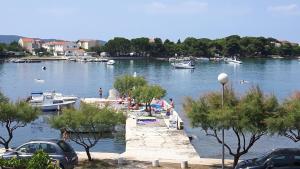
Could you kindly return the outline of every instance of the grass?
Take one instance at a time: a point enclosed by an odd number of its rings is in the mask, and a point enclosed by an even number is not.
[[[78,165],[75,169],[121,169],[181,169],[180,164],[181,163],[160,163],[160,167],[152,167],[152,163],[151,162],[137,161],[126,161],[126,164],[122,165],[118,165],[116,160],[94,160],[90,162],[88,161],[80,161]],[[188,166],[191,169],[216,169],[221,167],[212,166],[196,165],[192,164]]]

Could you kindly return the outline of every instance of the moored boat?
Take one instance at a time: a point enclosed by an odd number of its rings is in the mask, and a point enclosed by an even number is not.
[[[225,58],[224,61],[231,64],[242,64],[243,62],[239,60],[235,57],[233,58]]]
[[[190,61],[186,61],[175,63],[171,63],[171,64],[174,68],[181,69],[194,69],[195,68],[192,60],[188,60]]]
[[[108,60],[107,65],[111,65],[115,64],[115,61],[113,60]]]
[[[72,96],[64,96],[60,93],[50,92],[38,92],[34,93],[35,92],[31,93],[31,97],[28,100],[29,103],[34,107],[38,107],[42,109],[42,111],[54,111],[59,110],[64,107],[66,107],[72,105],[76,102],[77,98],[78,97]]]

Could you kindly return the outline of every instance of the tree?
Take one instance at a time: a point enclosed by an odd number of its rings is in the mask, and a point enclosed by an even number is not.
[[[14,131],[19,128],[24,127],[31,122],[35,120],[38,116],[40,112],[39,109],[31,107],[29,104],[23,101],[19,101],[15,103],[10,103],[9,104],[8,99],[4,98],[3,100],[3,96],[1,93],[0,106],[0,124],[5,127],[5,129],[7,133],[7,138],[6,138],[2,135],[0,135],[0,144],[4,146],[6,150],[7,149],[9,148],[9,144],[13,138]]]
[[[150,47],[149,38],[141,37],[143,38],[139,38],[133,39],[131,41],[131,47],[132,51],[137,52],[135,53],[139,56],[143,56],[143,57],[147,55],[147,53],[151,52],[150,51]]]
[[[15,42],[15,41],[11,43],[7,46],[7,50],[10,51],[23,51],[22,47],[17,43],[19,42]]]
[[[125,38],[117,37],[113,38],[115,39],[109,40],[105,45],[105,49],[111,54],[109,55],[116,56],[120,56],[127,55],[130,51],[131,46],[130,42],[131,41]]]
[[[160,57],[165,55],[165,48],[161,39],[159,38],[155,38],[153,43],[150,43],[151,49],[150,48],[150,53],[152,57]]]
[[[150,105],[152,101],[154,98],[159,99],[165,96],[166,92],[166,90],[161,87],[157,85],[143,85],[145,86],[140,86],[133,90],[133,98],[134,98],[136,102],[141,103],[145,103],[146,105],[146,110],[150,111],[149,112],[149,115],[152,116],[151,112],[151,108]]]
[[[292,96],[285,100],[281,106],[280,105],[279,111],[272,116],[273,117],[268,118],[267,122],[269,129],[272,134],[278,133],[279,135],[284,136],[295,142],[299,142],[300,140],[300,122],[299,124],[300,118],[300,92],[298,91],[299,92],[295,92]]]
[[[69,133],[71,133],[70,140],[81,146],[85,149],[89,161],[93,160],[92,159],[90,153],[90,149],[96,145],[101,138],[104,138],[105,134],[113,132],[116,125],[125,123],[125,117],[123,112],[117,112],[109,107],[99,108],[93,105],[82,104],[78,110],[72,109],[64,109],[62,115],[54,117],[50,121],[51,127],[58,129],[65,130]]]
[[[192,127],[200,127],[205,131],[207,136],[214,137],[218,143],[222,144],[222,141],[219,135],[220,130],[223,128],[228,132],[233,132],[235,137],[231,137],[236,139],[236,145],[231,145],[224,141],[224,144],[230,155],[234,157],[233,169],[235,167],[240,157],[248,152],[250,148],[254,145],[257,140],[267,133],[267,126],[265,122],[269,115],[276,110],[278,106],[277,99],[273,96],[267,96],[257,87],[253,87],[242,97],[237,97],[233,90],[229,88],[225,89],[224,102],[224,106],[222,109],[221,98],[221,92],[212,92],[205,95],[196,100],[191,98],[187,98],[184,103],[184,109],[191,121]]]
[[[121,95],[126,96],[130,96],[132,92],[133,88],[134,88],[148,84],[147,83],[147,81],[143,78],[145,77],[140,76],[134,77],[130,75],[122,75],[124,76],[117,77],[114,83],[114,87]]]

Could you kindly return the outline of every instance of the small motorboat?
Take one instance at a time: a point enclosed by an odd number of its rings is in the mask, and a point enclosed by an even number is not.
[[[239,60],[235,57],[233,58],[225,58],[224,61],[231,64],[242,64],[243,62]]]
[[[56,100],[72,101],[76,101],[78,98],[76,96],[72,95],[63,95],[62,93],[58,93],[54,91],[50,92],[35,92],[31,93],[31,100],[28,102],[43,102],[44,98],[47,97],[51,97]]]
[[[44,83],[46,81],[42,79],[35,79],[33,80],[37,83]]]
[[[114,65],[115,63],[115,61],[113,60],[108,60],[107,65]]]
[[[16,59],[11,61],[14,63],[25,63],[27,61],[23,59]]]
[[[38,107],[42,109],[42,111],[56,111],[61,109],[61,108],[70,106],[76,103],[77,97],[73,96],[64,96],[60,93],[50,92],[37,92],[35,93],[31,93],[31,95],[28,101],[33,107]]]
[[[171,63],[171,64],[174,68],[181,69],[194,69],[194,67],[195,69],[194,64],[192,60],[188,61],[185,61],[177,63]]]

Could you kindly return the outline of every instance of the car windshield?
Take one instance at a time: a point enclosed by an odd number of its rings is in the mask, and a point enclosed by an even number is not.
[[[65,142],[64,141],[60,141],[57,143],[61,149],[65,152],[73,152],[73,150],[71,146]]]

